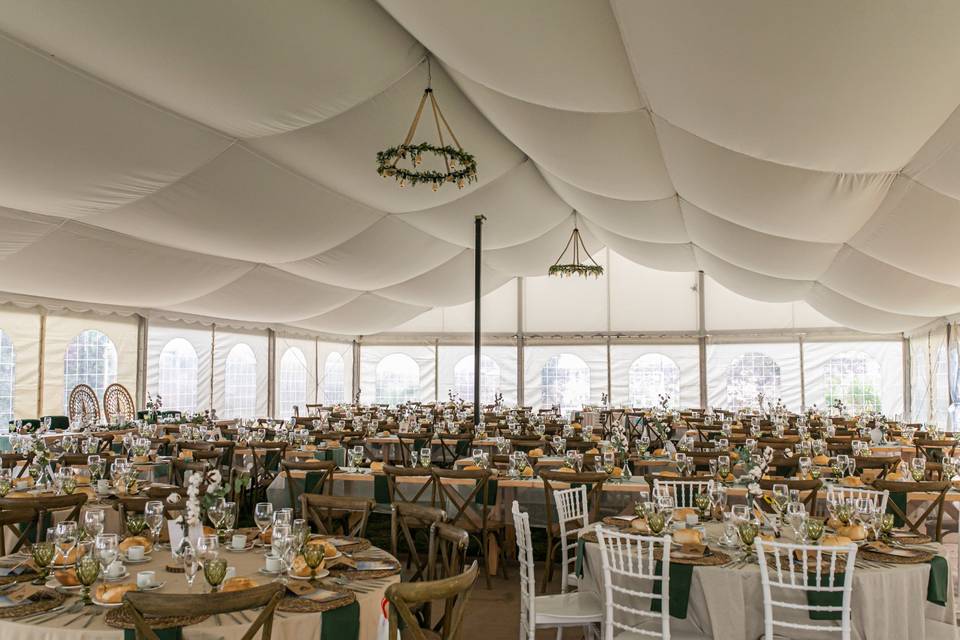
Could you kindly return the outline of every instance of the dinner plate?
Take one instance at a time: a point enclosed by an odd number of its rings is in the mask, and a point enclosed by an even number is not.
[[[126,564],[143,564],[151,561],[152,557],[150,554],[146,554],[140,559],[131,559],[124,554],[120,554],[120,559]]]
[[[102,574],[101,579],[105,582],[115,582],[123,580],[128,577],[129,577],[130,573],[125,567],[124,571],[121,575],[113,576]]]
[[[71,591],[76,591],[81,589],[83,585],[75,585],[69,586],[61,584],[55,577],[52,577],[43,585],[47,588],[56,590]]]
[[[136,591],[145,592],[154,591],[163,588],[167,582],[163,581],[161,582],[154,583],[149,586],[145,587],[138,587]]]
[[[241,549],[237,549],[229,545],[225,545],[221,548],[223,548],[230,552],[235,553],[241,553],[249,551],[254,548],[254,545],[251,541],[248,545]]]
[[[321,569],[316,572],[315,577],[317,579],[325,578],[330,575],[329,570],[325,569]],[[310,579],[309,575],[303,577],[291,574],[289,577],[292,579],[308,581]]]
[[[99,606],[106,608],[115,608],[123,606],[126,604],[122,601],[117,603],[109,603],[103,602],[98,599],[94,596],[92,596],[91,599],[93,603]]]

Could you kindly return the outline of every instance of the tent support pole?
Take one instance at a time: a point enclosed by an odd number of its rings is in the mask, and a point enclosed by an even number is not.
[[[800,373],[800,385],[801,407],[801,411],[806,411],[806,405],[805,372],[804,349],[804,338],[801,334],[798,338],[799,359]]]
[[[267,329],[267,336],[268,340],[267,373],[267,411],[268,415],[271,419],[275,417],[276,413],[276,334],[274,329]]]
[[[147,355],[148,335],[149,327],[147,318],[141,315],[137,315],[138,321],[137,369],[136,387],[135,391],[136,395],[136,404],[141,407],[145,407],[147,386]]]
[[[524,278],[521,276],[517,278],[517,333],[516,337],[517,357],[517,406],[520,407],[524,405],[524,309]]]
[[[706,338],[704,278],[704,273],[701,269],[697,274],[698,318],[699,375],[700,405],[704,409],[708,406],[707,385]]]
[[[481,279],[482,249],[482,227],[485,216],[478,214],[475,218],[475,289],[474,322],[474,393],[473,401],[474,407],[474,425],[481,425],[480,375],[481,337]]]
[[[904,336],[902,339],[902,358],[903,380],[903,416],[905,421],[912,421],[912,396],[911,373],[911,361],[910,344],[909,339]]]

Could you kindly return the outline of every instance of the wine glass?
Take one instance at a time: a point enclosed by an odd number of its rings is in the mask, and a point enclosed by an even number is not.
[[[304,546],[303,550],[304,562],[310,570],[310,581],[316,580],[316,569],[323,564],[325,557],[325,550],[323,545],[317,544],[309,544]]]
[[[75,569],[76,576],[82,587],[82,591],[81,595],[82,601],[85,605],[93,604],[90,597],[90,587],[97,579],[100,575],[101,571],[101,563],[90,554],[78,558]]]
[[[296,551],[299,552],[306,542],[309,532],[309,527],[305,519],[295,519],[291,526],[291,530],[292,542]]]
[[[35,585],[40,585],[44,584],[49,573],[49,565],[53,562],[55,554],[55,546],[53,542],[48,541],[34,543],[31,547],[31,552],[32,558],[39,571],[38,577],[31,583]]]
[[[432,460],[432,451],[430,447],[425,447],[420,450],[420,462],[422,466],[427,467],[431,464]]]
[[[804,504],[800,502],[789,502],[786,507],[786,520],[793,532],[796,539],[803,541],[805,540],[805,522],[807,517],[806,508]]]
[[[776,509],[778,514],[783,514],[784,510],[790,499],[788,485],[784,484],[774,484],[772,488],[772,495],[773,505]]]
[[[410,451],[410,467],[417,467],[419,463],[419,456],[418,451],[414,449]]]
[[[266,530],[273,523],[273,505],[268,502],[256,503],[254,510],[254,521],[259,531],[258,538],[262,538],[262,537]]]
[[[188,586],[188,592],[192,592],[192,587],[199,568],[199,561],[197,552],[192,545],[188,542],[181,550],[179,558],[183,565],[185,578]]]
[[[55,526],[55,543],[57,548],[58,556],[62,558],[62,564],[69,564],[68,559],[70,553],[75,546],[78,540],[77,522],[73,521],[62,521]]]
[[[926,458],[922,456],[918,456],[911,460],[911,468],[910,466],[911,475],[914,481],[919,482],[924,480],[926,471]]]
[[[238,516],[238,507],[236,502],[225,502],[223,507],[224,513],[223,523],[224,527],[228,533],[235,529]]]
[[[109,566],[118,558],[119,538],[118,534],[106,534],[100,533],[94,539],[94,553],[101,565],[103,572],[106,573]]]
[[[164,504],[160,501],[149,501],[145,504],[144,511],[144,516],[146,523],[150,530],[154,545],[159,544],[161,529],[165,519],[164,514]]]
[[[688,459],[685,453],[679,452],[676,455],[676,466],[678,474],[682,477],[686,475]]]
[[[84,512],[83,519],[83,523],[84,531],[90,539],[95,539],[99,534],[103,534],[105,518],[105,511],[102,509],[90,509]]]
[[[208,558],[203,564],[203,571],[205,579],[210,586],[212,592],[217,592],[219,588],[226,576],[227,568],[228,564],[226,558],[220,558],[218,552],[213,552],[213,555]]]
[[[207,561],[217,557],[219,546],[218,537],[215,535],[201,535],[198,539],[196,547],[197,558],[199,563],[203,566]]]
[[[216,500],[215,502],[208,507],[207,515],[212,525],[218,533],[221,531],[225,515],[224,510],[225,500],[221,498]]]

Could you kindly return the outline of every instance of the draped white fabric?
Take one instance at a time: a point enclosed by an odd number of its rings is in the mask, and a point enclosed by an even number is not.
[[[548,0],[423,0],[291,0],[282,4],[129,0],[0,2],[0,70],[6,92],[0,104],[0,292],[290,327],[351,336],[397,330],[460,331],[466,322],[452,309],[472,299],[473,216],[485,213],[484,292],[494,296],[517,276],[527,276],[524,331],[686,330],[697,327],[689,289],[698,268],[730,293],[710,328],[785,328],[842,325],[869,332],[911,331],[960,311],[960,280],[953,263],[960,208],[960,84],[960,4],[887,0],[812,1],[799,3],[594,0],[559,3]],[[401,188],[374,173],[374,153],[401,140],[426,82],[425,53],[433,55],[432,83],[448,121],[479,163],[479,182],[462,189]],[[554,283],[543,278],[577,221],[590,250],[612,271],[600,281]],[[488,331],[516,330],[494,319]],[[431,140],[429,116],[421,134]]]

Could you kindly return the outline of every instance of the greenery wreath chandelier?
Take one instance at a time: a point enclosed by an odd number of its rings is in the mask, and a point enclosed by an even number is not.
[[[377,153],[377,173],[385,178],[392,177],[398,181],[401,189],[407,185],[430,184],[435,192],[445,183],[455,183],[460,190],[467,184],[477,181],[477,164],[473,155],[463,150],[457,138],[440,108],[432,88],[432,78],[430,58],[426,56],[428,81],[404,141],[399,145],[393,146]],[[413,143],[413,139],[428,99],[433,116],[440,145],[435,145],[427,142]],[[424,154],[430,154],[442,159],[445,170],[420,169]],[[399,165],[400,160],[410,160],[410,168]],[[453,146],[445,140],[444,129],[452,142]]]
[[[592,275],[597,278],[603,274],[603,267],[596,262],[586,248],[576,224],[573,231],[558,259],[548,270],[549,276],[570,277],[577,275],[585,277]],[[572,246],[571,262],[562,262]],[[588,261],[581,261],[581,251]]]

